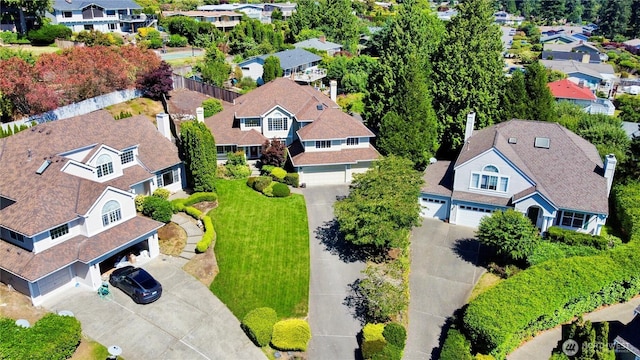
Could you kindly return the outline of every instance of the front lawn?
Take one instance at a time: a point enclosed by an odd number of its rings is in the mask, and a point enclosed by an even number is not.
[[[274,308],[280,318],[307,316],[310,268],[309,259],[309,235],[305,201],[303,196],[294,194],[286,198],[269,198],[247,187],[246,180],[218,180],[216,184],[220,205],[207,214],[212,218],[217,235],[215,252],[220,272],[210,286],[213,293],[226,304],[238,319],[242,319],[250,310],[259,307],[269,307]]]

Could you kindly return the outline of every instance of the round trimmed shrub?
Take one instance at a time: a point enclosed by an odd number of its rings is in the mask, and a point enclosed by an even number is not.
[[[147,216],[148,216],[157,221],[167,223],[170,221],[173,214],[173,208],[170,202],[162,198],[154,196],[149,196],[144,199],[142,213]]]
[[[268,186],[264,188],[262,192],[265,196],[271,197],[275,196],[273,194],[273,189],[275,184],[279,184],[276,182],[271,182]]]
[[[285,177],[287,174],[286,170],[283,169],[279,167],[275,167],[271,170],[270,175],[279,181],[283,181]]]
[[[371,359],[374,360],[401,360],[403,353],[402,349],[398,348],[398,347],[391,344],[387,344],[382,350],[382,351],[373,355]]]
[[[165,200],[169,198],[170,194],[171,194],[169,190],[163,188],[159,188],[155,190],[154,191],[152,195],[158,197],[165,199]]]
[[[289,173],[285,176],[284,181],[284,183],[291,186],[296,187],[296,188],[299,187],[299,174],[297,173]]]
[[[276,197],[286,197],[290,195],[290,190],[288,186],[282,183],[274,183],[273,188],[273,196]]]
[[[272,181],[271,177],[267,176],[261,176],[257,178],[256,179],[254,183],[254,188],[256,191],[263,192],[266,187],[270,185]]]
[[[383,332],[384,339],[390,344],[394,345],[400,349],[404,349],[407,336],[406,329],[399,323],[392,322],[385,325]]]
[[[296,351],[306,351],[308,343],[311,338],[311,331],[307,321],[300,319],[288,319],[274,323],[271,343],[274,348],[285,351],[289,350]]]
[[[274,309],[266,307],[257,308],[249,312],[244,318],[241,323],[241,326],[248,336],[257,346],[262,347],[268,345],[272,338],[274,324],[277,322],[277,314]]]
[[[362,354],[365,359],[370,359],[376,354],[381,353],[387,344],[387,343],[383,335],[385,324],[378,324],[370,323],[365,325],[363,329]]]
[[[135,200],[135,205],[136,209],[138,212],[142,212],[143,210],[143,204],[146,197],[147,196],[143,195],[139,194],[140,195],[136,195]]]

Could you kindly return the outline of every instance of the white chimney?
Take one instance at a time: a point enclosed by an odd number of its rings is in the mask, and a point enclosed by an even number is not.
[[[204,111],[203,107],[197,107],[196,110],[196,118],[198,122],[204,122]]]
[[[475,119],[476,113],[472,112],[467,115],[466,125],[465,129],[464,142],[465,142],[472,136],[475,124]]]
[[[330,97],[333,102],[336,102],[337,98],[337,81],[335,80],[331,80],[330,83]]]
[[[617,160],[614,154],[608,154],[610,155],[606,155],[604,163],[604,176],[607,180],[607,195],[609,195],[612,186]]]
[[[172,136],[170,127],[169,122],[169,115],[165,113],[161,113],[156,115],[156,121],[158,129],[159,132],[168,139],[172,141]]]

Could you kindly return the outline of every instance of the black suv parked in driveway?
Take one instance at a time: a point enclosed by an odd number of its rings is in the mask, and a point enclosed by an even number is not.
[[[110,276],[109,281],[111,285],[120,289],[132,298],[136,303],[143,304],[151,303],[161,297],[162,291],[162,285],[154,279],[148,272],[143,269],[130,266],[126,266],[115,270]]]

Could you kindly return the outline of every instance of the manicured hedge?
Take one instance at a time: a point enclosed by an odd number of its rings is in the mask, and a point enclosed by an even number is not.
[[[364,326],[363,331],[363,338],[361,346],[362,354],[364,359],[371,359],[375,355],[383,351],[387,343],[383,335],[385,324],[379,323],[369,323]]]
[[[290,195],[290,191],[288,186],[282,183],[274,183],[273,186],[273,191],[272,193],[274,197],[286,197]]]
[[[142,206],[142,213],[146,216],[148,216],[157,221],[168,223],[171,219],[173,213],[173,209],[172,204],[168,201],[162,198],[154,196],[149,196],[144,198]]]
[[[289,173],[285,176],[284,181],[284,183],[291,186],[296,187],[296,188],[299,187],[299,174],[297,173]]]
[[[202,238],[196,245],[196,250],[201,253],[206,251],[211,245],[214,242],[216,235],[211,218],[208,216],[202,216],[202,220],[205,231]]]
[[[252,310],[247,314],[242,321],[241,326],[251,340],[258,346],[263,347],[269,344],[272,338],[274,324],[277,322],[277,314],[274,309],[267,307],[263,307]]]
[[[81,340],[81,324],[75,317],[61,316],[51,313],[46,315],[30,328],[23,328],[15,325],[15,320],[0,317],[0,359],[58,360],[68,359],[72,356]]]
[[[403,351],[398,347],[391,344],[387,344],[381,351],[373,355],[371,359],[374,360],[402,360]]]
[[[548,229],[548,237],[550,241],[572,245],[589,246],[600,250],[604,250],[610,247],[608,239],[602,236],[595,236],[593,235],[560,228],[561,227],[553,226]]]
[[[152,195],[158,197],[162,198],[166,200],[169,198],[170,194],[171,194],[169,190],[163,188],[159,188],[155,190]]]
[[[640,182],[635,181],[624,185],[619,185],[615,186],[612,192],[615,200],[616,214],[623,230],[630,239],[634,233],[640,233]]]
[[[185,211],[184,210],[185,207],[190,206],[194,204],[206,201],[215,202],[218,198],[217,194],[213,192],[198,192],[189,196],[188,198],[171,200],[171,203],[175,212]]]
[[[399,323],[392,322],[385,325],[383,333],[384,339],[390,344],[394,345],[400,349],[404,349],[407,336],[406,329]]]
[[[274,348],[281,350],[306,351],[308,343],[311,338],[311,331],[307,321],[300,319],[287,319],[274,323],[271,343]]]
[[[474,358],[471,353],[471,344],[459,330],[452,328],[447,332],[447,334],[441,350],[440,356],[440,360],[473,360]]]
[[[286,170],[283,169],[279,167],[273,167],[275,168],[271,169],[270,175],[274,178],[274,180],[282,182],[287,174]]]
[[[591,256],[600,254],[603,251],[589,246],[579,245],[568,245],[563,243],[559,243],[546,241],[539,242],[534,249],[532,254],[527,257],[527,262],[531,265],[536,265],[550,260],[561,259],[577,256]]]

